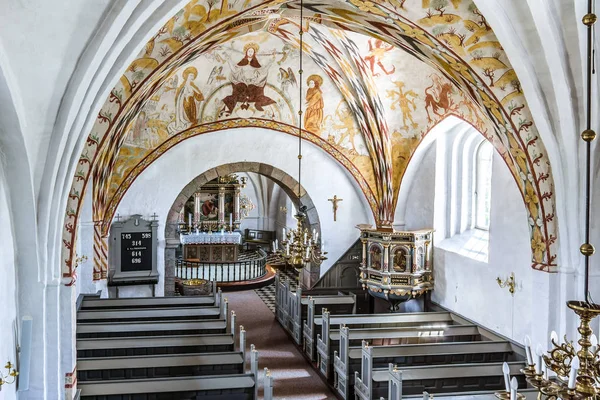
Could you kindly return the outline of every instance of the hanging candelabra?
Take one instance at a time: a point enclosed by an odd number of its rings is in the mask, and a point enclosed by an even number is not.
[[[565,336],[564,342],[560,342],[557,333],[551,332],[551,349],[546,352],[538,345],[535,359],[532,353],[530,341],[526,338],[527,367],[522,370],[528,382],[539,391],[538,398],[557,399],[597,399],[600,395],[600,361],[598,341],[590,326],[590,321],[600,314],[600,305],[592,302],[589,293],[589,257],[595,253],[594,245],[590,244],[591,170],[591,142],[597,137],[591,126],[592,104],[593,42],[593,26],[598,18],[593,12],[593,0],[588,0],[588,13],[581,19],[587,28],[587,87],[586,128],[581,135],[586,147],[585,202],[585,243],[579,247],[584,259],[584,301],[568,301],[567,306],[579,317],[579,326],[577,330],[579,334],[578,347]],[[513,398],[516,391],[511,389],[507,383],[506,393],[496,393],[498,398]]]
[[[326,258],[323,244],[319,245],[319,234],[313,229],[312,234],[304,225],[304,214],[300,212],[296,215],[297,223],[297,228],[287,230],[283,228],[283,239],[280,245],[277,239],[273,243],[273,252],[283,259],[288,264],[297,269],[302,269],[306,263],[312,263],[320,265]]]
[[[302,110],[303,81],[302,77],[303,71],[303,1],[300,0],[299,46],[299,100],[298,123],[298,183],[298,211],[295,217],[297,221],[297,225],[295,229],[287,230],[283,227],[283,239],[280,246],[279,240],[275,240],[272,244],[272,249],[273,253],[284,259],[286,263],[299,270],[303,268],[306,263],[313,263],[319,265],[327,258],[322,243],[319,242],[318,233],[314,228],[311,235],[310,230],[304,226],[306,216],[305,211],[306,207],[301,204],[301,187],[302,147],[302,122],[303,108]]]

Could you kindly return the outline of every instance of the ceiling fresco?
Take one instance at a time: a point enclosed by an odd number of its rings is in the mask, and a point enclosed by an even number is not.
[[[284,1],[243,1],[193,0],[158,31],[123,75],[100,112],[79,163],[68,204],[64,232],[65,275],[69,276],[81,196],[91,178],[94,194],[94,218],[98,223],[98,246],[106,246],[104,239],[118,201],[142,169],[173,145],[190,136],[238,125],[265,127],[297,135],[298,81],[303,79],[303,96],[307,102],[303,120],[307,139],[324,149],[349,170],[363,191],[380,226],[391,225],[403,173],[415,148],[432,127],[448,115],[455,115],[472,124],[493,143],[510,168],[522,194],[529,216],[533,268],[551,271],[555,265],[556,232],[551,170],[517,78],[496,36],[471,0],[330,1],[327,5],[305,1],[304,73],[301,79],[297,70],[299,17],[296,3]]]
[[[138,164],[147,157],[157,158],[156,149],[160,154],[184,138],[173,138],[192,127],[205,126],[214,127],[216,122],[231,119],[259,119],[297,126],[299,87],[298,50],[289,46],[279,38],[263,31],[245,35],[225,45],[215,48],[174,72],[147,102],[127,128],[123,144],[111,175],[103,191],[108,194],[109,203],[116,208],[121,196],[114,196],[124,182]],[[356,33],[346,38],[363,51],[365,60],[372,60],[374,80],[381,94],[387,122],[392,135],[395,193],[399,187],[400,180],[411,154],[428,130],[446,116],[452,113],[464,118],[483,132],[487,131],[487,119],[472,102],[433,69],[401,51],[379,41]],[[312,142],[326,149],[338,160],[352,163],[371,191],[377,190],[369,151],[348,103],[335,84],[309,59],[304,62],[303,72],[306,77],[302,95],[304,104],[303,126]],[[198,70],[210,72],[198,78]],[[428,99],[437,99],[437,103],[425,104]],[[290,133],[296,135],[294,128]]]

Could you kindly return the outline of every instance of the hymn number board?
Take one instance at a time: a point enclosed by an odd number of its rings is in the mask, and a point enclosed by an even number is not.
[[[158,281],[157,262],[157,233],[158,223],[155,219],[149,220],[144,219],[141,215],[135,214],[124,220],[114,221],[112,225],[109,243],[109,283],[128,283],[152,280]]]
[[[152,270],[152,231],[147,232],[129,232],[121,233],[121,271],[127,272],[130,271],[148,271]]]

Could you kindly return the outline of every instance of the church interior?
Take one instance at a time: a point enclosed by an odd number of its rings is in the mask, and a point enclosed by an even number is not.
[[[243,0],[3,0],[0,11],[0,400],[28,399],[148,400],[491,399],[600,399],[600,271],[593,243],[600,243],[600,149],[596,143],[599,104],[594,0]]]

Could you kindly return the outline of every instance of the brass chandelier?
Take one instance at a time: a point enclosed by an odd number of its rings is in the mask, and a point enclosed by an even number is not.
[[[560,342],[556,333],[552,332],[551,339],[552,349],[546,353],[538,346],[536,360],[532,354],[531,348],[526,337],[527,367],[522,370],[528,382],[539,391],[538,398],[555,399],[594,399],[600,397],[600,350],[597,339],[590,326],[590,321],[600,314],[600,305],[593,303],[589,295],[589,258],[596,251],[590,241],[590,218],[591,196],[590,190],[591,170],[591,142],[597,137],[591,126],[592,96],[593,52],[593,26],[598,18],[593,11],[593,0],[588,0],[588,10],[582,21],[587,28],[587,85],[586,128],[581,135],[586,147],[585,204],[585,243],[580,246],[580,251],[584,257],[584,301],[569,300],[566,305],[579,317],[579,334],[578,347],[564,336],[564,342]],[[502,392],[495,395],[500,398],[517,398],[515,380],[509,389],[507,370],[505,371],[506,393]],[[518,398],[524,397],[519,393]]]
[[[302,77],[303,71],[303,1],[300,0],[299,46],[300,48],[299,57],[299,100],[298,123],[298,183],[298,211],[295,217],[297,220],[297,225],[295,229],[287,230],[283,227],[283,239],[281,245],[276,239],[273,244],[273,252],[284,260],[288,264],[299,270],[303,269],[305,264],[312,263],[319,265],[326,259],[325,254],[327,254],[320,243],[318,233],[314,228],[312,232],[303,224],[306,218],[306,206],[302,206],[301,199],[302,193],[301,178],[302,156],[302,119],[303,111],[302,109],[303,81]]]

